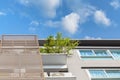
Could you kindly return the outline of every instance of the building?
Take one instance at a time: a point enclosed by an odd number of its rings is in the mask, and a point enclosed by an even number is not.
[[[76,80],[120,80],[120,40],[80,40],[80,42],[79,46],[75,49],[73,51],[73,55],[68,57],[67,58],[67,62],[68,72],[72,73],[76,78]],[[44,40],[39,40],[39,43],[41,46],[43,42],[44,44]]]
[[[39,47],[38,40],[36,35],[3,35],[1,40],[0,43],[0,80],[45,80],[44,75],[41,56],[39,53]]]
[[[46,54],[40,54],[39,52],[39,48],[42,47],[45,41],[46,40],[38,40],[36,35],[3,35],[1,40],[0,41],[0,80],[120,80],[120,40],[80,40],[80,42],[79,46],[71,51],[73,54],[69,56],[67,56],[64,54],[50,54],[52,55]]]

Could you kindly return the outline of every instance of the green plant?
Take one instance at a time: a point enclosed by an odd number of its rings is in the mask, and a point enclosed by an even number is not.
[[[43,53],[65,53],[70,54],[70,50],[76,47],[77,45],[78,47],[78,41],[72,40],[71,40],[68,38],[63,38],[61,33],[57,33],[56,37],[55,37],[51,35],[47,38],[46,43],[45,43],[43,48],[40,48],[40,52]]]

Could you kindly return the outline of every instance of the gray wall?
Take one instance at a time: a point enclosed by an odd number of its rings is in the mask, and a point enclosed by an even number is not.
[[[41,57],[42,55],[42,59],[43,65],[66,65],[66,63],[67,59],[66,54],[42,54]]]

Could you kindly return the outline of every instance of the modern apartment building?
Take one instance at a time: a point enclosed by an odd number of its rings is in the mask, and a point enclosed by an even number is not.
[[[80,40],[80,44],[79,45],[76,49],[72,50],[73,54],[74,55],[68,56],[67,57],[67,61],[66,65],[67,63],[68,72],[72,73],[76,78],[76,80],[120,80],[120,40]],[[39,43],[41,46],[43,42],[44,44],[44,40],[39,40]]]
[[[0,80],[120,80],[120,40],[80,40],[80,43],[78,47],[70,51],[74,54],[68,56],[64,54],[40,54],[39,49],[41,47],[42,47],[45,41],[46,40],[38,40],[36,35],[3,35],[0,41]]]

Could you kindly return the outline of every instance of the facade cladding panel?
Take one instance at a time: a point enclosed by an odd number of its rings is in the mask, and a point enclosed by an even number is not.
[[[0,42],[0,80],[45,80],[44,77],[43,67],[42,60],[41,56],[39,52],[39,47],[38,40],[36,35],[3,35]]]
[[[79,40],[79,46],[75,49],[73,51],[74,54],[71,56],[67,57],[67,61],[68,71],[72,73],[72,74],[77,77],[75,78],[78,80],[120,80],[120,40]],[[42,46],[45,42],[45,40],[39,40],[39,45]],[[85,51],[87,50],[87,53],[84,52]],[[83,51],[83,52],[80,52],[80,50]]]

